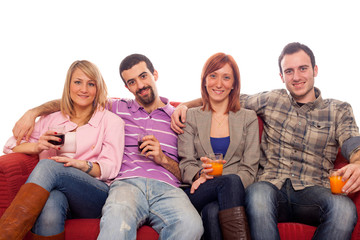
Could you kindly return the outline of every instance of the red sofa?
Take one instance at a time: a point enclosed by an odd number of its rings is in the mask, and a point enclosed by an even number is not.
[[[27,179],[32,170],[38,162],[38,156],[32,156],[16,153],[0,156],[0,216],[2,215],[13,199],[21,186]],[[75,219],[73,220],[67,220],[65,226],[65,238],[68,240],[75,240],[84,239],[89,240],[96,239],[99,232],[99,219]],[[298,223],[279,223],[278,226],[281,239],[286,240],[302,240],[311,239],[317,227],[314,227]],[[143,226],[138,229],[137,240],[153,240],[158,239],[158,233],[149,226]],[[357,208],[357,213],[360,218],[360,193],[358,192],[350,196]],[[347,160],[339,152],[335,164],[335,168],[339,168],[347,164]],[[360,240],[360,226],[358,220],[352,235],[352,240]],[[259,118],[260,136],[262,133],[263,126],[261,120]],[[24,239],[28,239],[27,235]],[[171,104],[176,105],[176,103]]]

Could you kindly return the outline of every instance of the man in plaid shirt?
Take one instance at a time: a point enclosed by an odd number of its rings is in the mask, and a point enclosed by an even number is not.
[[[314,80],[318,72],[313,52],[305,45],[298,43],[289,43],[283,50],[279,58],[280,77],[285,84],[287,89],[276,90],[250,95],[241,95],[242,106],[256,111],[264,122],[264,131],[261,144],[262,156],[259,168],[258,181],[247,188],[246,193],[246,206],[252,239],[280,239],[277,227],[277,222],[298,222],[318,226],[313,239],[350,239],[354,227],[357,221],[356,206],[346,195],[333,195],[329,188],[329,171],[333,168],[339,146],[344,156],[351,163],[339,170],[347,182],[342,190],[346,194],[355,192],[360,189],[360,136],[354,117],[351,106],[347,103],[331,99],[322,99],[320,90],[314,87]],[[172,124],[174,131],[181,133],[182,124],[178,120],[180,115],[184,123],[186,108],[179,106],[172,118]],[[186,104],[189,108],[200,104],[198,99]]]

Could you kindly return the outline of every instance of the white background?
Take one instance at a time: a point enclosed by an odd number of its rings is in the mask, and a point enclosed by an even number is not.
[[[359,81],[360,60],[359,7],[357,1],[272,0],[231,1],[225,0],[186,0],[178,1],[168,0],[124,1],[64,0],[60,1],[44,0],[16,0],[8,1],[0,0],[0,73],[1,83],[0,102],[1,106],[0,145],[1,147],[11,135],[13,126],[26,110],[49,100],[60,98],[67,69],[73,61],[85,59],[92,61],[100,68],[109,89],[109,97],[133,97],[123,85],[118,72],[119,63],[126,56],[133,53],[142,53],[149,57],[159,73],[158,88],[160,95],[175,101],[186,101],[200,97],[200,75],[202,67],[208,57],[217,52],[224,52],[233,56],[239,65],[242,83],[242,93],[253,93],[285,87],[280,78],[277,60],[282,48],[289,42],[298,41],[309,46],[314,52],[319,70],[315,85],[321,89],[324,98],[333,98],[346,101],[352,104],[356,119],[360,122]]]

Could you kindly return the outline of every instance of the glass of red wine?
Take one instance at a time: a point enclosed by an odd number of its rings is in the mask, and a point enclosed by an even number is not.
[[[139,133],[137,137],[138,149],[138,150],[141,154],[143,148],[140,147],[143,142],[143,138],[148,135],[150,134],[146,133]]]
[[[50,131],[55,132],[52,135],[61,139],[61,141],[53,140],[49,140],[48,142],[54,145],[61,146],[63,146],[65,141],[65,127],[63,126],[51,126],[47,129]]]

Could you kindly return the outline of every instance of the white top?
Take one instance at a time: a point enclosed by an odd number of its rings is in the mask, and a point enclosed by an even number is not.
[[[76,151],[76,132],[67,132],[65,135],[64,144],[57,152],[58,155],[61,156],[65,157],[74,158]]]

